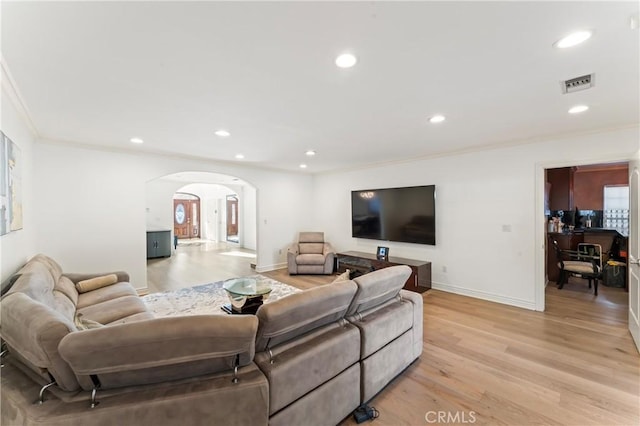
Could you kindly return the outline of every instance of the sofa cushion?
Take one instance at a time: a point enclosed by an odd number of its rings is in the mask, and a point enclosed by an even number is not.
[[[29,265],[35,263],[40,263],[45,266],[56,283],[62,274],[62,269],[60,265],[51,258],[43,254],[38,254],[31,259],[26,265]]]
[[[59,291],[54,290],[53,293],[54,299],[54,303],[50,306],[68,320],[73,321],[76,311],[76,307],[70,299],[63,293]]]
[[[255,361],[267,377],[269,382],[270,400],[270,416],[338,375],[343,371],[358,362],[360,354],[360,339],[358,329],[351,324],[332,323],[311,332],[302,337],[277,346],[269,352],[256,353]]]
[[[298,242],[301,243],[324,243],[324,233],[322,232],[300,232]]]
[[[103,327],[104,325],[92,320],[84,319],[82,313],[76,313],[74,319],[74,323],[76,327],[79,331],[86,330]]]
[[[23,293],[36,301],[48,306],[54,306],[53,290],[56,283],[53,278],[48,269],[43,263],[37,262],[26,264],[20,271],[20,276],[6,295],[18,292]]]
[[[296,263],[299,265],[324,265],[325,261],[325,257],[321,254],[301,254],[296,257]]]
[[[122,282],[85,293],[79,294],[78,297],[77,307],[79,310],[88,306],[98,304],[110,300],[126,296],[137,296],[135,289],[128,283]]]
[[[111,274],[80,281],[75,285],[78,292],[83,293],[109,286],[118,282],[118,277],[114,274]]]
[[[77,310],[83,314],[84,318],[96,321],[102,324],[108,324],[138,313],[146,312],[147,308],[143,301],[138,296],[126,296],[115,299],[112,299],[92,305],[87,306]]]
[[[338,320],[344,317],[357,288],[353,282],[346,281],[314,288],[299,293],[293,294],[260,307],[256,314],[259,320],[259,326],[256,341],[256,351],[263,351],[320,327]]]
[[[398,298],[385,302],[385,304],[369,311],[363,315],[358,315],[346,318],[355,324],[360,329],[361,339],[361,359],[365,359],[408,330],[412,328],[414,319],[413,310],[413,304],[408,301],[404,301],[398,297]]]
[[[54,289],[61,292],[70,299],[74,306],[78,304],[78,293],[72,281],[67,277],[61,276],[55,284]]]
[[[411,274],[411,268],[405,265],[401,265],[380,269],[353,279],[359,288],[350,307],[347,315],[352,315],[363,312],[396,297],[404,285]]]
[[[349,420],[342,422],[360,403],[360,366],[355,364],[336,377],[328,381],[269,418],[269,426],[316,425],[326,425],[353,424]]]
[[[110,326],[114,325],[123,324],[140,321],[147,320],[155,318],[152,313],[148,311],[145,312],[142,312],[134,314],[106,324]]]
[[[318,254],[322,255],[324,250],[324,244],[322,243],[299,243],[299,252],[301,255],[310,254]]]
[[[412,340],[411,331],[407,331],[390,343],[361,362],[362,397],[362,401],[367,401],[374,397],[381,390],[395,377],[411,364],[414,358],[411,350]]]

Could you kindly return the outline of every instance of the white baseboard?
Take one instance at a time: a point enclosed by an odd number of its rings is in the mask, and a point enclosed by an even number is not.
[[[432,289],[434,289],[452,293],[476,298],[508,305],[531,310],[535,310],[536,306],[534,301],[523,300],[494,294],[481,291],[434,282],[432,282]]]
[[[285,262],[286,263],[281,263],[269,265],[259,265],[261,266],[256,265],[255,271],[259,273],[272,271],[285,268],[287,267],[287,263]]]

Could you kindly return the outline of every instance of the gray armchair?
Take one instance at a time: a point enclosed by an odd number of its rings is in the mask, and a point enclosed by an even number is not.
[[[330,244],[325,242],[323,232],[300,232],[298,242],[291,245],[288,250],[287,255],[288,272],[292,275],[299,274],[329,274],[333,273],[334,261],[335,254]]]

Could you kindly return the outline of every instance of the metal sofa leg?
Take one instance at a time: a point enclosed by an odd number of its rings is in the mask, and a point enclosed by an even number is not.
[[[38,402],[39,405],[43,404],[44,400],[44,392],[50,387],[56,384],[56,382],[54,381],[48,384],[44,385],[41,389],[39,393]]]

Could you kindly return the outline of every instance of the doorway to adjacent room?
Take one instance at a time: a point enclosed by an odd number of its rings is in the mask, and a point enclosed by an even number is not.
[[[149,181],[146,186],[146,201],[147,231],[171,230],[171,256],[158,259],[152,258],[147,259],[147,284],[150,290],[158,291],[218,281],[256,272],[253,268],[257,261],[257,190],[253,185],[237,177],[207,172],[180,172]],[[232,229],[228,229],[228,222],[232,224]]]
[[[629,178],[629,161],[613,161],[594,164],[560,164],[556,167],[547,167],[541,170],[544,184],[544,206],[539,210],[545,217],[538,217],[541,223],[545,223],[540,242],[545,249],[542,270],[542,302],[543,311],[556,315],[568,321],[580,321],[582,313],[575,309],[581,303],[588,302],[592,314],[596,313],[606,323],[628,324],[629,298],[628,284],[626,280],[627,269],[627,250],[629,231],[629,223],[621,218],[629,213],[629,207],[615,205],[614,209],[609,198],[612,187],[618,188],[616,195],[625,188],[628,192]],[[569,274],[562,289],[558,288],[557,283],[560,278],[558,262],[554,240],[562,250],[576,251],[580,244],[595,244],[601,248],[600,278],[597,297],[589,286],[588,280]],[[615,261],[618,279],[624,275],[625,283],[615,282],[606,273]]]
[[[238,211],[238,198],[235,194],[233,195],[228,195],[226,198],[226,215],[227,219],[226,234],[226,241],[237,243],[238,241],[239,216]]]
[[[183,239],[200,238],[200,198],[194,194],[182,193],[175,193],[173,200],[174,208],[173,212],[174,222],[174,236],[178,239]]]

